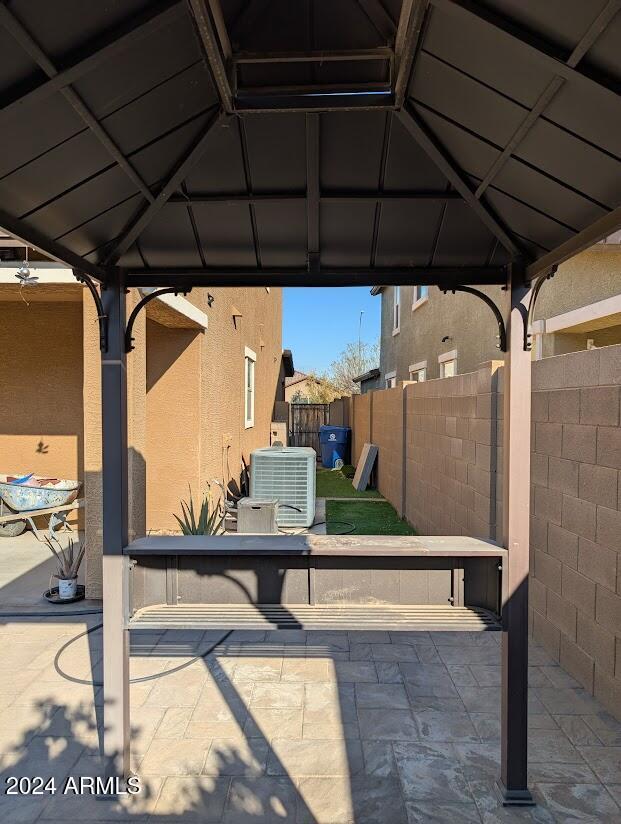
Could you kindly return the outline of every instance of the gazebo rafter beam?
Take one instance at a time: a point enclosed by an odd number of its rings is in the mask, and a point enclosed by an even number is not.
[[[189,5],[206,58],[210,68],[223,109],[226,113],[231,114],[234,110],[233,92],[226,64],[226,55],[227,47],[230,54],[231,47],[227,37],[223,44],[211,16],[210,10],[214,7],[219,10],[218,0],[188,0]],[[219,16],[223,17],[220,9]],[[218,13],[214,16],[218,19]]]
[[[576,80],[587,86],[588,90],[600,89],[618,96],[621,90],[621,82],[591,67],[574,68],[567,64],[567,52],[561,47],[546,40],[512,20],[497,13],[473,0],[430,0],[433,6],[446,12],[477,21],[493,29],[501,31],[530,52],[531,56],[543,63],[555,73],[567,80]]]
[[[566,81],[557,74],[548,84],[539,97],[535,104],[522,121],[479,185],[475,193],[479,199],[493,180],[507,163],[512,153],[523,140]],[[568,67],[575,68],[606,28],[609,22],[614,18],[621,8],[621,0],[610,0],[598,14],[565,62]]]
[[[524,253],[499,219],[483,201],[478,199],[462,171],[441,145],[437,138],[419,119],[411,106],[407,102],[396,114],[409,133],[481,220],[509,253],[514,258],[522,257]]]
[[[178,161],[168,180],[162,187],[153,202],[141,207],[134,216],[113,249],[105,259],[104,265],[108,266],[116,264],[120,257],[126,252],[159,212],[202,156],[206,148],[212,129],[221,122],[223,115],[219,110],[214,110],[205,127],[186,155]]]
[[[117,144],[110,136],[77,93],[69,84],[59,90],[63,96],[81,119],[118,165],[146,199],[151,203],[154,199],[149,188],[124,155]],[[0,2],[0,23],[49,78],[55,78],[58,74],[56,67],[15,15],[9,11],[6,5]]]
[[[68,65],[46,81],[35,86],[24,94],[8,99],[0,109],[0,124],[12,116],[19,115],[26,106],[39,104],[53,94],[70,85],[105,62],[113,59],[126,50],[134,46],[142,39],[152,34],[163,27],[172,24],[185,10],[183,0],[161,0],[143,12],[131,18],[112,30],[89,49],[82,58]]]
[[[423,27],[425,17],[429,4],[429,0],[403,0],[400,17],[395,40],[395,62],[396,66],[395,91],[395,108],[400,109],[405,100],[410,79],[412,67]]]
[[[458,200],[462,199],[460,194],[455,191],[422,190],[409,191],[325,191],[319,191],[319,200],[341,204],[400,201],[410,202],[430,200],[439,201]],[[249,194],[230,194],[188,193],[187,197],[183,195],[173,195],[168,202],[172,205],[186,205],[190,203],[200,203],[225,204],[246,203],[257,204],[263,202],[284,203],[306,201],[306,193],[292,193],[284,192],[265,192]]]
[[[320,115],[316,113],[306,114],[306,180],[307,190],[306,194],[307,228],[307,263],[309,271],[314,272],[319,268],[320,238]]]

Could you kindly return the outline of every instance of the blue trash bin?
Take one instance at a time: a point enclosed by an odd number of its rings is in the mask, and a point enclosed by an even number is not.
[[[324,468],[333,469],[338,465],[336,461],[342,461],[341,465],[349,462],[349,447],[351,428],[340,426],[322,425],[320,428],[320,438],[322,465]]]

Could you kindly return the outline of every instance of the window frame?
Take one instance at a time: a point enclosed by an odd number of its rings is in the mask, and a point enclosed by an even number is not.
[[[457,375],[457,366],[458,350],[454,349],[438,355],[438,362],[440,366],[440,378],[453,377]],[[453,375],[446,375],[445,372],[446,366],[450,363],[454,363],[454,371]]]
[[[245,346],[244,355],[244,391],[243,395],[244,407],[244,414],[245,430],[254,427],[255,419],[256,370],[256,363],[257,357],[255,352],[249,348]],[[250,417],[248,413],[249,400],[248,395],[250,391]],[[249,385],[249,377],[251,377],[251,381]],[[252,364],[252,368],[250,370],[250,364]]]
[[[412,311],[416,310],[429,301],[429,289],[428,285],[418,285],[414,287],[413,296]],[[418,295],[419,290],[425,290],[423,294]]]
[[[395,335],[399,333],[400,329],[400,313],[401,299],[400,286],[393,286],[393,325],[392,334]]]
[[[396,381],[397,383],[396,374],[397,376],[396,370],[390,372],[385,374],[384,379],[385,385],[385,389],[390,389],[396,387]]]
[[[409,377],[410,381],[417,382],[425,382],[427,379],[427,360],[412,364],[408,368]],[[412,377],[415,373],[419,375],[422,373],[422,380],[419,376],[415,381]]]

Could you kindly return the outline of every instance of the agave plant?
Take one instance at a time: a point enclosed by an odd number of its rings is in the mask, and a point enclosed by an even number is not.
[[[197,518],[192,498],[191,487],[189,487],[189,504],[186,500],[181,501],[182,516],[174,515],[184,535],[213,535],[222,533],[225,517],[218,502],[212,506],[211,488],[208,483],[208,489],[203,498]]]
[[[86,544],[82,544],[78,541],[74,541],[70,537],[67,548],[64,548],[58,538],[54,536],[46,537],[46,542],[49,548],[56,558],[57,564],[57,570],[55,575],[58,579],[65,580],[76,578],[86,550]]]

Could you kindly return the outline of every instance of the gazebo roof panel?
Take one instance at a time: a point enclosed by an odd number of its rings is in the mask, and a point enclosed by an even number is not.
[[[418,145],[414,142],[401,123],[393,117],[390,126],[390,141],[387,154],[384,186],[386,190],[404,191],[422,189],[441,191],[447,188],[447,180]]]
[[[345,112],[323,115],[320,124],[320,177],[322,189],[363,190],[377,190],[381,169],[382,148],[385,126],[385,115],[380,112]]]
[[[190,216],[187,209],[182,207],[167,206],[160,212],[146,228],[140,238],[140,247],[147,263],[154,262],[159,265],[200,267],[202,263],[195,239]]]
[[[535,243],[544,249],[549,250],[570,238],[574,233],[562,225],[551,219],[541,212],[537,211],[508,194],[491,185],[487,191],[487,198],[497,213],[507,225],[511,225],[515,232]]]
[[[583,84],[564,83],[546,108],[542,121],[552,121],[562,128],[574,133],[577,137],[589,141],[602,150],[621,158],[621,129],[610,128],[610,117],[611,97],[610,92],[599,87],[589,87]],[[616,43],[621,43],[621,32]]]
[[[305,202],[301,201],[294,201],[283,203],[266,201],[255,204],[254,211],[260,245],[261,262],[264,267],[296,267],[303,268],[306,264],[306,243],[307,223]]]
[[[619,47],[621,40],[621,19],[617,17],[610,22],[606,30],[603,32],[589,51],[589,62],[616,77],[621,76],[621,51]]]
[[[305,119],[303,114],[274,114],[257,117],[248,117],[243,120],[253,192],[295,191],[306,193],[306,166]]]
[[[488,260],[493,251],[495,240],[492,235],[465,203],[461,201],[446,202],[442,217],[442,222],[433,256],[433,263],[440,266],[463,265],[480,265]]]
[[[439,229],[444,209],[444,204],[430,200],[418,203],[386,202],[382,204],[380,227],[377,246],[377,266],[386,266],[429,265],[432,259],[436,234]]]
[[[344,204],[327,202],[322,204],[320,215],[321,261],[323,266],[346,267],[358,266],[367,268],[370,264],[375,215],[375,204],[369,202]]]
[[[77,254],[87,257],[94,262],[99,259],[98,251],[109,244],[111,238],[115,238],[120,235],[124,227],[139,207],[141,200],[141,196],[137,194],[111,208],[61,237],[61,242],[69,248],[75,250]]]
[[[192,206],[198,233],[208,266],[223,267],[256,267],[256,260],[250,211],[246,204],[238,203],[228,205],[224,207],[220,204],[198,203]],[[156,265],[161,265],[158,257]]]

